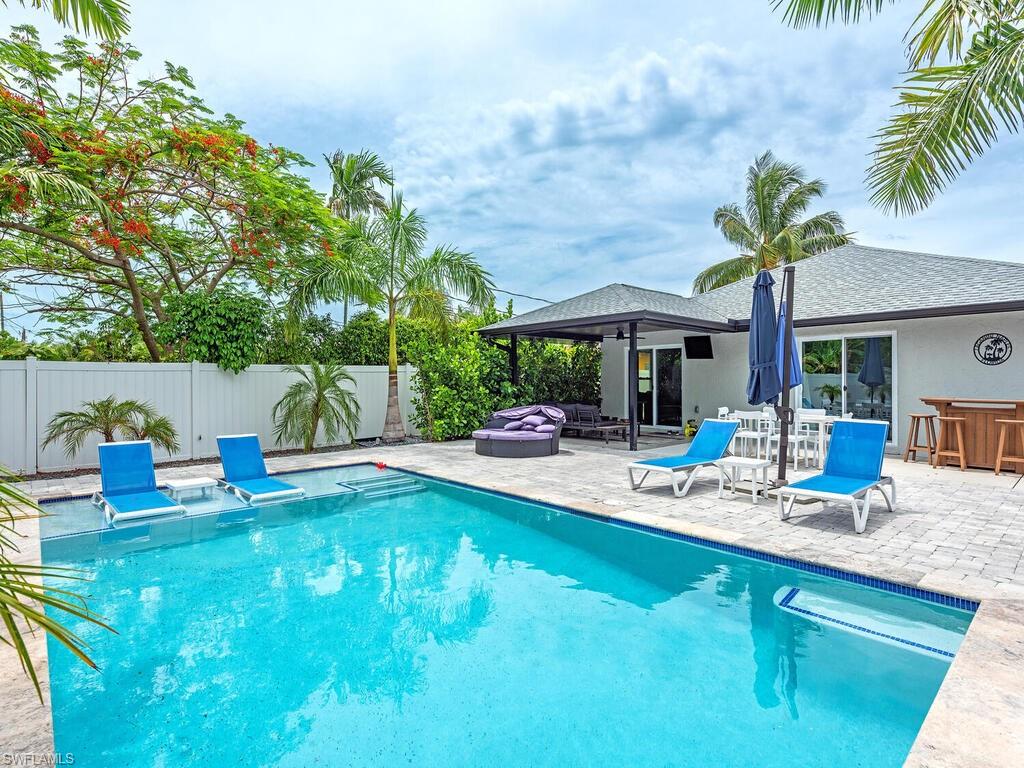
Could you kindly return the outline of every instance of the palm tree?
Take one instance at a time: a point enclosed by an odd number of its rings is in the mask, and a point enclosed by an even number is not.
[[[375,286],[375,296],[367,296],[369,305],[386,311],[389,334],[387,413],[382,437],[387,442],[405,438],[398,397],[398,361],[396,331],[397,318],[400,314],[432,322],[441,330],[448,326],[454,315],[452,294],[464,296],[470,305],[482,309],[494,301],[490,275],[471,254],[459,251],[448,245],[437,246],[428,256],[423,253],[427,236],[425,219],[415,210],[404,207],[402,193],[393,191],[390,200],[377,218],[358,216],[351,222],[343,222],[343,245],[351,260],[326,256],[306,267],[291,300],[291,314],[307,312],[316,302],[337,300],[351,283],[351,265],[353,261],[362,265],[367,277]]]
[[[360,417],[360,406],[353,392],[344,388],[342,382],[354,383],[355,379],[338,363],[326,363],[322,365],[314,361],[307,368],[291,364],[285,369],[301,376],[299,380],[290,385],[283,396],[274,406],[272,416],[275,426],[275,435],[278,445],[285,441],[302,442],[304,453],[312,452],[319,427],[323,425],[325,440],[333,443],[343,432],[353,441],[358,428]]]
[[[128,17],[129,13],[128,3],[123,0],[19,0],[21,5],[50,11],[57,22],[65,26],[70,26],[84,34],[90,34],[94,31],[103,38],[113,40],[129,31]],[[3,5],[7,5],[7,0],[0,0]]]
[[[915,213],[928,206],[939,192],[997,140],[1001,130],[1017,132],[1024,121],[1024,2],[1020,0],[947,0],[943,2],[927,0],[905,36],[909,69],[899,100],[899,109],[877,135],[878,142],[867,180],[873,203],[898,215]],[[784,7],[784,21],[794,27],[825,26],[837,22],[848,24],[881,12],[885,0],[776,0],[775,8]]]
[[[100,434],[105,442],[113,442],[118,439],[135,440],[151,440],[156,447],[162,448],[170,454],[176,452],[180,447],[176,430],[170,419],[157,413],[150,403],[131,400],[119,401],[112,395],[102,400],[84,402],[80,411],[63,411],[56,414],[48,424],[43,448],[59,441],[64,441],[65,455],[70,459],[80,452],[88,436],[92,434]]]
[[[339,148],[331,156],[323,155],[331,172],[332,188],[327,202],[333,214],[349,222],[357,215],[367,215],[374,211],[382,211],[386,206],[386,200],[378,189],[377,184],[391,186],[394,182],[392,171],[375,153],[365,149],[357,153],[343,153]],[[347,325],[349,298],[346,294],[343,309],[343,325]]]
[[[820,178],[808,181],[802,167],[777,160],[771,151],[766,151],[748,168],[745,210],[736,203],[720,206],[714,213],[714,222],[726,239],[740,250],[741,255],[713,265],[699,273],[694,282],[693,293],[702,293],[756,274],[760,269],[772,269],[851,242],[851,238],[845,234],[842,218],[833,210],[800,220],[813,199],[824,195],[826,185]]]
[[[25,536],[18,529],[20,523],[41,516],[42,512],[32,499],[21,493],[9,481],[15,480],[4,467],[0,467],[0,625],[4,630],[0,637],[4,644],[13,647],[19,658],[23,671],[29,676],[42,702],[41,685],[23,634],[41,628],[91,668],[96,666],[87,654],[85,641],[46,612],[46,608],[55,609],[113,631],[101,618],[90,610],[84,601],[72,592],[53,585],[54,580],[74,580],[82,578],[73,569],[14,562],[10,553],[19,551],[16,540]],[[44,580],[48,582],[46,587],[41,586]]]

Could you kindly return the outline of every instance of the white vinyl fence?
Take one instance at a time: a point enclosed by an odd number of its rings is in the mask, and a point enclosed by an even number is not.
[[[96,447],[99,437],[91,439],[73,460],[66,459],[62,443],[40,448],[49,422],[58,411],[78,410],[84,401],[114,397],[150,402],[160,414],[169,417],[177,429],[181,448],[171,459],[217,457],[216,436],[223,434],[258,433],[265,450],[295,445],[275,446],[271,410],[296,375],[277,365],[256,365],[239,374],[223,371],[213,364],[195,363],[94,363],[38,361],[32,358],[22,361],[0,361],[0,464],[19,474],[97,466]],[[387,402],[387,366],[348,366],[362,414],[357,439],[373,438],[382,434]],[[414,368],[408,365],[399,367],[399,392],[402,415],[408,431],[411,411],[410,382]],[[156,462],[169,460],[166,454],[157,451]]]

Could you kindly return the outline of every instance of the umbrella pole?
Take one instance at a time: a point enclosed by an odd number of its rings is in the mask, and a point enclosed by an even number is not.
[[[793,411],[790,407],[790,394],[793,338],[793,306],[795,267],[789,264],[784,270],[784,285],[783,289],[786,303],[786,312],[783,320],[785,327],[783,350],[782,388],[780,402],[776,409],[780,425],[780,434],[778,456],[778,475],[775,486],[783,486],[788,483],[786,476],[788,460],[789,438],[789,431],[793,421]]]

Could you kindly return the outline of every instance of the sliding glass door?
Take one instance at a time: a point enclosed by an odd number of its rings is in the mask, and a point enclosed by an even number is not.
[[[638,380],[637,384],[638,420],[641,425],[660,427],[681,428],[683,423],[682,384],[682,347],[655,347],[638,350]]]
[[[896,417],[894,403],[896,388],[894,356],[894,335],[890,333],[853,335],[803,340],[801,357],[804,375],[804,383],[801,389],[801,406],[807,408],[823,408],[826,412],[836,416],[851,414],[853,418],[885,421],[890,425],[889,440],[894,441],[893,426]]]
[[[655,350],[656,370],[656,423],[661,426],[682,427],[682,388],[681,373],[682,350],[678,348],[664,348]]]

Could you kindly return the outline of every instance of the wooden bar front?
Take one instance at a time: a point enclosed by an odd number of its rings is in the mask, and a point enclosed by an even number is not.
[[[966,461],[968,466],[977,468],[994,469],[1001,425],[995,423],[997,419],[1024,419],[1024,400],[1011,400],[940,397],[922,397],[922,401],[936,409],[939,416],[961,417],[965,419],[963,423]],[[1017,429],[1008,428],[1004,455],[1024,455],[1024,448],[1020,444]],[[942,449],[954,450],[955,430],[952,424],[948,424]],[[1014,472],[1020,470],[1020,465],[1004,464],[1003,471]],[[949,457],[943,457],[941,464],[950,462]]]

